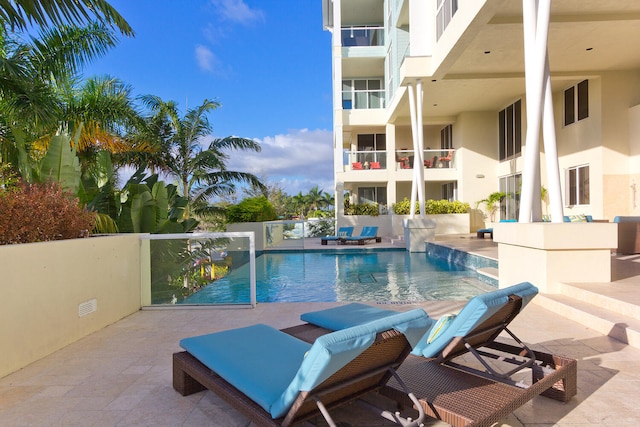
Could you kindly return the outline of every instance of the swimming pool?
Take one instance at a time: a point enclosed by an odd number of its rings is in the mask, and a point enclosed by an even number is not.
[[[495,288],[479,280],[475,272],[440,260],[429,260],[426,254],[387,250],[375,251],[323,252],[324,251],[268,253],[256,257],[257,302],[328,302],[339,301],[406,302],[433,300],[465,300]],[[186,304],[249,304],[249,270],[246,264],[178,303]]]

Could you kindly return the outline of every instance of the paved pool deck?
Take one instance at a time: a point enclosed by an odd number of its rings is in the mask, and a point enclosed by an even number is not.
[[[303,312],[336,306],[342,303],[267,303],[254,308],[158,309],[141,310],[46,357],[18,371],[0,379],[0,426],[250,426],[249,421],[209,391],[183,397],[172,389],[171,354],[180,350],[178,343],[181,338],[259,323],[264,323],[280,328],[300,324],[299,315]],[[565,426],[640,425],[640,405],[636,404],[640,391],[640,350],[636,349],[547,310],[539,305],[529,304],[512,324],[511,329],[532,348],[564,355],[578,360],[578,394],[566,404],[538,396],[498,424],[504,426]],[[385,426],[394,424],[362,412],[351,404],[335,412],[335,419],[351,426]],[[389,305],[389,308],[402,310],[422,306],[433,318],[454,311],[464,305],[464,301],[434,301],[417,304]],[[627,272],[619,273],[625,284],[640,286],[640,275],[631,275],[640,264],[634,258],[620,261],[629,265]],[[482,251],[494,250],[485,241]],[[434,421],[426,425],[445,425]],[[326,425],[321,419],[317,425]]]

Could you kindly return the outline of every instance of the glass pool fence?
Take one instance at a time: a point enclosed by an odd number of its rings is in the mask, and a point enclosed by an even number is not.
[[[246,285],[242,291],[246,296],[242,305],[256,306],[255,243],[255,236],[253,232],[226,232],[222,233],[164,234],[142,236],[143,253],[147,250],[149,263],[143,270],[142,289],[143,306],[164,306],[176,304],[184,304],[189,297],[204,288],[224,278],[233,271],[241,270],[246,277]],[[217,304],[215,300],[208,304]]]

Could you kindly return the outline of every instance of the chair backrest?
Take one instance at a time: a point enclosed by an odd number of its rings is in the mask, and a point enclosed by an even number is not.
[[[470,300],[447,326],[441,330],[438,336],[427,342],[427,336],[431,335],[431,331],[437,328],[438,324],[433,325],[430,331],[414,349],[413,353],[429,358],[437,358],[441,360],[448,360],[468,351],[465,346],[465,342],[473,347],[479,347],[489,342],[493,341],[538,292],[538,288],[527,282],[479,295]]]
[[[371,162],[370,164],[370,168],[373,169],[379,169],[381,168],[380,163],[381,162]]]
[[[294,379],[280,397],[271,407],[271,415],[276,418],[287,413],[284,424],[318,408],[313,397],[319,395],[326,407],[351,395],[358,396],[381,387],[387,382],[391,374],[387,368],[397,368],[410,352],[411,346],[407,338],[421,332],[430,324],[431,320],[421,308],[382,318],[371,322],[323,335],[316,340],[306,355]]]
[[[345,237],[352,236],[352,235],[354,228],[353,226],[344,226],[346,227],[341,227],[338,229],[337,236],[341,237]]]
[[[363,170],[363,167],[361,162],[353,162],[352,165],[352,170]]]
[[[376,226],[365,226],[362,231],[360,235],[360,237],[376,237],[378,229],[378,227]]]

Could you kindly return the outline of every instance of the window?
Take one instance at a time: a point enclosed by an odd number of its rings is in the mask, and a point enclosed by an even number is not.
[[[441,148],[444,149],[452,149],[453,147],[452,132],[452,125],[448,125],[443,128],[440,133],[441,139]]]
[[[499,160],[502,161],[511,159],[521,155],[522,142],[521,117],[521,100],[518,101],[499,112]]]
[[[511,220],[518,220],[519,209],[520,205],[520,197],[522,182],[522,174],[515,174],[506,176],[500,178],[500,192],[504,192],[506,195],[500,203],[500,220],[510,219]]]
[[[437,4],[436,31],[436,40],[438,40],[448,25],[450,21],[455,14],[457,10],[458,6],[458,0],[438,0]]]
[[[377,203],[380,205],[387,205],[387,192],[386,187],[358,187],[358,204],[372,204]]]
[[[570,206],[579,205],[586,205],[590,203],[589,178],[589,166],[587,165],[567,169],[566,176],[566,194],[565,203]]]
[[[588,80],[584,80],[576,85],[569,88],[564,91],[564,126],[568,125],[589,117],[589,112]]]
[[[371,109],[384,108],[385,98],[383,83],[382,79],[358,79],[354,80],[342,80],[342,101],[343,109]]]
[[[386,134],[357,134],[357,160],[363,164],[366,162],[379,162],[381,168],[386,169]]]
[[[450,201],[454,201],[457,200],[457,182],[449,182],[451,183],[443,184],[441,187],[441,199]]]

